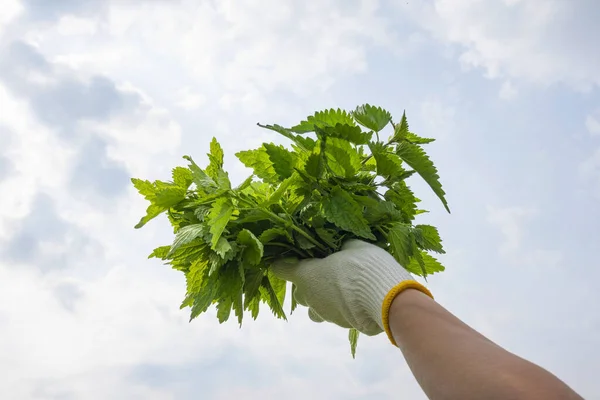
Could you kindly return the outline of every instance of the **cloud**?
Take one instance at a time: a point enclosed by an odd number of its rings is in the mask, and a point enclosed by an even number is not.
[[[405,8],[419,24],[441,42],[457,46],[460,61],[464,67],[482,69],[488,78],[521,80],[544,85],[561,83],[580,90],[588,90],[600,84],[600,55],[595,49],[593,38],[600,34],[600,29],[595,21],[600,10],[597,2],[593,0],[566,2],[558,0],[506,1],[485,2],[474,0],[429,0],[413,7]]]
[[[585,125],[589,133],[593,136],[600,136],[600,110],[595,111],[597,112],[591,113],[587,116],[585,121]]]

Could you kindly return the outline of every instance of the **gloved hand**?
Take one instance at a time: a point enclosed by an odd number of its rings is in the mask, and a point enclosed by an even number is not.
[[[293,260],[278,260],[272,266],[272,272],[278,277],[294,283],[297,287],[294,296],[299,304],[309,307],[309,317],[316,322],[328,321],[345,328],[354,328],[363,333],[370,336],[376,335],[385,330],[394,346],[395,342],[389,328],[388,318],[389,308],[394,298],[404,289],[413,288],[421,291],[432,297],[431,293],[421,284],[413,280],[412,276],[386,251],[375,245],[358,240],[350,240],[344,244],[341,250],[323,259]]]

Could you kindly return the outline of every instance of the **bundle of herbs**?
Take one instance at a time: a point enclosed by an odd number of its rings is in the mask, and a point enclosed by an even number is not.
[[[159,258],[185,274],[187,289],[181,308],[191,307],[191,321],[215,303],[219,322],[228,320],[232,312],[240,325],[245,311],[257,319],[261,303],[266,304],[277,318],[287,318],[283,306],[286,295],[286,282],[275,277],[269,267],[275,259],[291,257],[304,258],[324,257],[339,250],[345,240],[356,238],[373,243],[385,249],[409,272],[423,277],[445,269],[430,253],[444,253],[438,230],[430,225],[414,224],[415,217],[424,211],[417,207],[419,201],[405,181],[415,173],[421,176],[449,211],[437,171],[422,146],[435,140],[418,136],[410,131],[405,113],[399,123],[394,124],[390,113],[383,109],[366,104],[350,112],[332,109],[318,112],[291,128],[274,125],[258,125],[282,135],[291,141],[291,149],[272,143],[264,143],[260,148],[238,152],[235,156],[254,173],[237,187],[233,187],[223,165],[223,150],[215,138],[210,142],[209,165],[203,170],[188,156],[184,156],[189,166],[173,168],[171,182],[132,179],[134,186],[151,203],[146,214],[135,227],[140,228],[157,216],[165,212],[173,227],[175,236],[172,244],[156,248],[149,257]],[[359,332],[350,329],[349,336],[353,357]],[[381,140],[382,132],[388,126],[391,133],[386,141]],[[291,312],[297,307],[292,295]]]

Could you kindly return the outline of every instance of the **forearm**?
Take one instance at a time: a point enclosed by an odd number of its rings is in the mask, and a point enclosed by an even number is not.
[[[578,395],[556,377],[543,369],[506,351],[469,327],[427,296],[415,290],[409,289],[398,295],[392,304],[389,317],[390,327],[396,342],[403,353],[413,373],[428,397],[434,400],[447,399],[558,399],[582,399]]]

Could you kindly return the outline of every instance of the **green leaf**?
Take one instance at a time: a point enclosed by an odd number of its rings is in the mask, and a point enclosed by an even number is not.
[[[372,106],[368,104],[366,104],[356,108],[352,115],[357,122],[363,126],[376,132],[381,131],[390,122],[392,118],[391,114],[387,111],[379,107]]]
[[[293,153],[286,149],[280,145],[279,146],[271,143],[265,143],[263,145],[267,153],[275,171],[281,180],[285,179],[290,177],[294,171],[294,167],[296,164],[297,156]]]
[[[214,250],[217,255],[221,258],[223,259],[227,258],[227,256],[229,252],[233,251],[233,249],[229,241],[222,236],[221,236],[218,241],[216,246]]]
[[[400,124],[396,125],[394,132],[394,135],[392,141],[395,142],[401,142],[405,139],[406,139],[409,133],[408,129],[409,129],[405,111],[403,114]]]
[[[339,109],[330,109],[328,110],[316,112],[313,116],[309,116],[306,120],[291,128],[292,132],[300,133],[313,132],[316,128],[314,127],[321,128],[328,126],[334,127],[338,123],[352,126],[356,125],[351,115],[346,111]]]
[[[309,155],[309,156],[305,164],[304,169],[305,172],[316,180],[321,178],[323,174],[324,170],[324,164],[323,155],[319,153],[313,153]]]
[[[367,222],[362,214],[362,209],[358,203],[353,199],[351,195],[339,187],[334,187],[329,196],[324,199],[323,206],[324,215],[327,220],[344,230],[349,231],[360,237],[368,239],[375,240],[375,236],[373,235]]]
[[[219,170],[222,170],[223,166],[224,154],[222,149],[216,138],[213,138],[210,144],[210,151],[208,155],[210,162],[206,170],[207,175],[217,181]]]
[[[447,211],[450,212],[447,202],[445,198],[445,193],[439,181],[439,176],[436,168],[422,148],[416,145],[407,142],[403,142],[398,145],[396,153],[425,180],[441,201]]]
[[[435,139],[431,138],[426,138],[420,137],[413,133],[409,132],[407,132],[404,139],[414,144],[427,144],[435,141]]]
[[[348,141],[337,138],[328,138],[326,142],[325,151],[329,168],[337,175],[349,178],[355,176],[359,170],[361,166],[360,156],[356,150]]]
[[[258,126],[274,131],[293,141],[301,150],[306,151],[310,151],[314,148],[315,142],[312,138],[299,136],[293,133],[293,131],[276,124],[272,125],[263,125],[259,123]]]
[[[198,237],[203,235],[206,231],[205,225],[201,224],[194,224],[183,227],[179,229],[177,233],[174,241],[167,255],[167,257],[171,256],[179,247],[190,242]]]
[[[165,211],[166,211],[166,208],[152,204],[147,208],[146,213],[146,215],[140,219],[140,221],[135,225],[135,229],[138,229],[142,227],[148,222]]]
[[[188,168],[180,167],[175,167],[172,171],[172,176],[174,184],[178,186],[187,190],[193,181],[193,177],[192,173]]]
[[[192,173],[193,181],[199,189],[205,190],[208,192],[212,191],[217,186],[214,180],[210,177],[194,162],[192,158],[188,156],[182,157],[191,163],[188,167]]]
[[[220,237],[229,222],[234,210],[234,207],[230,199],[225,197],[221,197],[214,202],[211,208],[211,210],[208,216],[208,220],[210,227],[210,233],[212,234],[212,238],[211,242],[213,251],[216,247]]]
[[[418,244],[422,249],[434,251],[438,253],[444,254],[445,252],[442,245],[440,236],[438,230],[434,226],[428,225],[416,225],[414,229],[415,233],[415,238]]]
[[[152,202],[154,199],[157,190],[154,184],[147,180],[143,180],[135,178],[132,178],[131,180],[134,186],[143,197],[147,200]]]
[[[261,243],[266,244],[279,238],[285,238],[290,241],[292,240],[290,235],[285,229],[281,228],[270,228],[260,233],[259,239]]]
[[[352,357],[355,358],[357,345],[359,335],[359,331],[353,328],[349,330],[349,339]]]
[[[168,254],[171,248],[171,246],[161,246],[156,248],[152,251],[152,252],[148,257],[148,259],[153,258],[158,258],[164,260],[167,258],[167,254]]]
[[[414,254],[413,239],[411,235],[411,229],[410,225],[399,223],[394,223],[389,230],[387,238],[390,244],[390,252],[398,262],[401,265],[406,268],[410,262],[410,257]]]
[[[252,168],[256,176],[268,183],[273,183],[278,181],[278,175],[275,170],[265,147],[263,145],[260,149],[243,151],[236,153],[237,158],[247,167]]]
[[[384,194],[384,198],[388,201],[393,202],[398,210],[402,213],[404,222],[408,223],[413,221],[417,211],[416,203],[420,201],[414,195],[410,188],[406,184],[405,182],[400,182],[395,184]]]
[[[402,159],[397,155],[388,151],[387,147],[381,143],[371,143],[369,146],[376,161],[377,174],[384,177],[397,177],[402,175],[405,171],[402,166]]]
[[[176,186],[170,186],[158,190],[154,200],[154,204],[161,207],[168,208],[177,204],[185,199],[186,189]]]
[[[282,182],[277,188],[261,205],[263,207],[267,207],[270,205],[278,203],[286,193],[290,190],[297,184],[298,184],[300,180],[297,173],[289,177]]]
[[[368,144],[372,139],[373,132],[363,132],[361,128],[357,126],[350,125],[337,123],[334,127],[326,127],[320,128],[323,130],[327,137],[334,137],[343,139],[348,141],[357,145],[361,145]]]
[[[273,313],[277,318],[286,319],[285,312],[282,306],[283,302],[280,302],[278,294],[273,287],[270,280],[267,276],[264,276],[260,287],[261,296],[268,305]]]
[[[423,268],[428,276],[435,273],[444,271],[445,269],[443,265],[436,259],[427,253],[425,252],[419,252],[421,258],[413,257],[409,263],[405,268],[410,272],[416,275],[423,276]],[[421,259],[422,264],[418,263]]]
[[[237,238],[237,242],[243,247],[242,254],[242,259],[250,265],[258,265],[260,262],[263,255],[263,244],[252,232],[247,229],[242,229],[238,234]]]

